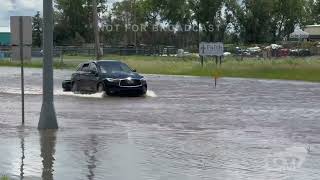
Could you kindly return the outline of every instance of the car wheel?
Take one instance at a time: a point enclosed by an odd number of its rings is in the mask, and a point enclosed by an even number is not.
[[[78,87],[76,82],[75,81],[72,85],[72,92],[74,92],[74,93],[78,91]]]
[[[144,86],[142,90],[142,95],[146,95],[147,91],[147,86]]]
[[[97,92],[100,93],[104,91],[104,87],[102,83],[99,83],[97,87]]]
[[[106,94],[109,96],[113,96],[114,95],[111,91],[107,90],[106,89]]]

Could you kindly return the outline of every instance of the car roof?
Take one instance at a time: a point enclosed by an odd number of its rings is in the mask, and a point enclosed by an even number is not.
[[[122,62],[118,60],[96,60],[94,61],[82,62],[84,63],[79,64],[79,66],[83,66],[84,64],[88,64],[92,63],[99,64],[100,61],[100,63],[103,62]]]
[[[122,62],[118,60],[99,60],[97,61],[92,61],[96,63],[103,62]]]

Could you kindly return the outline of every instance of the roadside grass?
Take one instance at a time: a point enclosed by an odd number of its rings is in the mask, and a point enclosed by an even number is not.
[[[244,59],[243,61],[236,61],[236,59],[232,57],[226,57],[222,66],[216,66],[213,59],[208,58],[205,60],[204,67],[202,67],[198,58],[194,57],[183,58],[173,57],[145,56],[115,56],[106,56],[102,59],[115,60],[120,60],[128,64],[139,72],[147,74],[187,75],[196,76],[204,76],[237,77],[248,78],[271,79],[298,80],[316,82],[320,82],[320,57],[292,58],[282,58],[267,60],[251,58]],[[88,56],[64,56],[63,63],[60,62],[60,58],[54,58],[54,67],[60,69],[74,69],[79,63],[88,61],[93,58]],[[31,67],[38,68],[42,67],[42,59],[34,59],[30,62],[25,64],[26,67]],[[20,62],[0,61],[0,66],[19,66]]]
[[[7,176],[2,176],[1,175],[0,180],[9,180],[11,179]]]

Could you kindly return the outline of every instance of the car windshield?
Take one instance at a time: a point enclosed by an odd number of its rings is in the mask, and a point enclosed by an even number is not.
[[[123,63],[119,62],[101,62],[99,63],[100,67],[101,73],[112,74],[110,73],[119,72],[123,72],[130,73],[133,71],[130,68],[130,67]]]

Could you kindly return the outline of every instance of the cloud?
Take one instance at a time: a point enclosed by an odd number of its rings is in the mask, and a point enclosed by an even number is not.
[[[35,15],[37,11],[42,11],[42,0],[0,0],[0,27],[8,27],[9,25],[10,16],[31,16]]]

